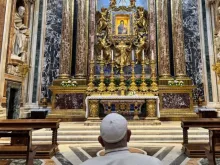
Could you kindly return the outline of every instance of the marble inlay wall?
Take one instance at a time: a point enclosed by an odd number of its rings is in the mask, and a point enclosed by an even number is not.
[[[165,109],[186,109],[190,108],[190,95],[187,93],[178,93],[174,94],[170,93],[165,93],[163,94],[162,95],[162,108]]]
[[[6,113],[9,118],[10,116],[10,119],[17,119],[19,118],[20,110],[21,95],[22,87],[21,89],[21,84],[12,82],[8,82],[7,85],[8,83],[6,91],[6,110],[7,108]],[[10,114],[11,113],[13,114]]]
[[[78,93],[76,94],[56,94],[55,97],[55,109],[60,109],[58,110],[65,109],[83,109],[84,98],[84,94],[82,93]]]
[[[191,78],[192,78],[194,85],[198,86],[194,91],[194,99],[196,99],[200,96],[204,96],[203,80],[202,73],[202,61],[201,57],[200,40],[199,24],[198,7],[197,1],[193,0],[183,0],[183,20],[185,47],[186,65],[187,75]]]
[[[61,0],[48,0],[47,5],[46,27],[45,46],[45,51],[43,61],[42,82],[41,93],[41,97],[46,97],[50,98],[51,97],[51,93],[48,88],[48,86],[52,84],[53,80],[56,79],[59,73],[59,59],[60,55],[61,39],[62,19],[62,6],[63,1]]]
[[[34,74],[33,89],[32,102],[35,103],[36,103],[37,99],[37,95],[38,87],[37,89],[38,84],[39,72],[38,73],[39,67],[39,62],[41,51],[40,46],[41,48],[41,35],[42,29],[43,9],[43,0],[40,0],[39,9],[38,25],[37,38],[37,45],[35,57],[35,63]]]

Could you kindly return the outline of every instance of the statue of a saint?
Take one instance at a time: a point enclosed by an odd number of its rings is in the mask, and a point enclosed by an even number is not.
[[[14,59],[16,59],[24,61],[25,57],[25,55],[27,52],[28,46],[29,34],[29,30],[27,26],[23,24],[25,23],[23,21],[25,10],[26,9],[22,6],[21,5],[18,9],[18,11],[15,15],[14,22],[15,33],[13,38],[12,49],[12,54],[11,58]]]
[[[127,45],[124,41],[120,41],[120,43],[119,44],[115,46],[116,50],[115,60],[116,66],[116,67],[125,66],[129,66],[131,63],[131,58],[130,54],[131,56],[132,45]]]

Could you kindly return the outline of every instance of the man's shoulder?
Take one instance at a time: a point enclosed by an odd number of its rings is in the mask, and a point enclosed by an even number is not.
[[[150,164],[161,165],[162,165],[162,162],[158,159],[152,156],[145,155],[141,154],[133,153],[129,155],[128,155],[131,159],[134,158],[136,158],[141,161],[145,161],[146,163],[146,161],[150,163]]]
[[[81,164],[79,165],[93,165],[94,163],[94,165],[98,163],[96,162],[98,162],[103,158],[101,157],[96,157],[89,159]]]

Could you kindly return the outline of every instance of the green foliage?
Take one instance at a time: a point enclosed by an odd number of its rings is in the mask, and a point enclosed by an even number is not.
[[[100,80],[101,79],[95,78],[93,82],[96,87],[100,84]]]
[[[126,81],[125,79],[125,85],[128,87],[131,85],[132,81],[131,79],[127,79]]]
[[[109,86],[110,82],[111,82],[110,78],[105,78],[104,80],[104,84],[107,86]]]
[[[120,78],[115,78],[114,81],[115,85],[118,86],[120,85]]]
[[[136,84],[139,88],[142,82],[141,78],[137,78],[135,81]]]

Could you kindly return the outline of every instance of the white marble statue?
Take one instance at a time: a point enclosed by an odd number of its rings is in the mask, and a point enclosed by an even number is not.
[[[20,60],[24,61],[25,60],[25,56],[27,52],[29,37],[29,30],[27,26],[25,25],[24,24],[23,17],[24,19],[25,8],[22,6],[21,5],[18,9],[18,11],[15,15],[14,22],[15,33],[14,34],[12,46],[12,54],[11,58],[14,59]]]

